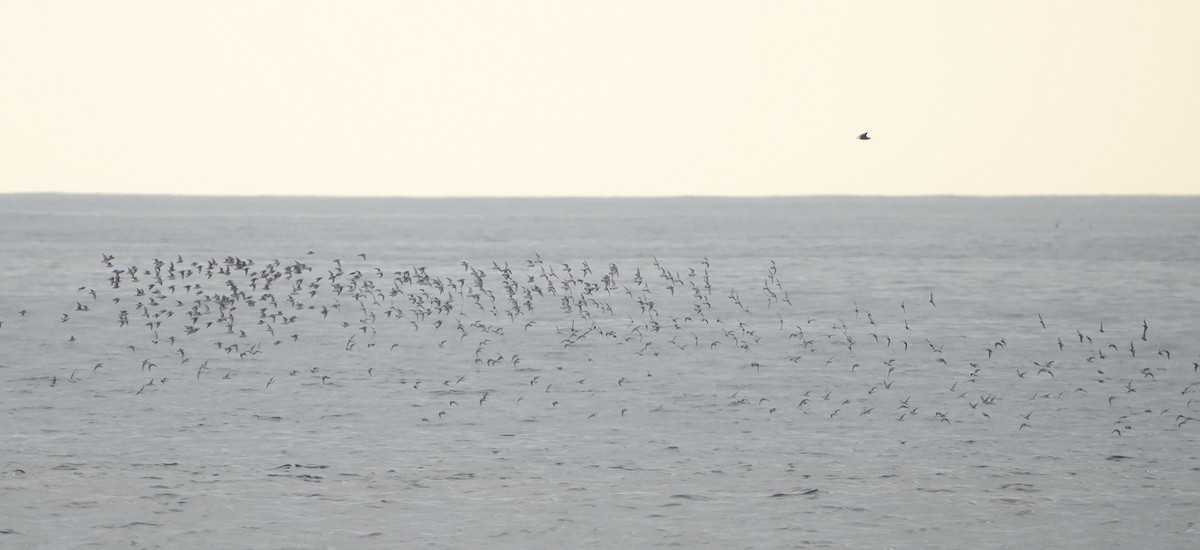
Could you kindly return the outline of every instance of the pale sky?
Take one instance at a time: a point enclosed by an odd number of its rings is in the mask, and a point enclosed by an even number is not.
[[[774,195],[875,194],[879,195],[1200,194],[1200,1],[1017,0],[655,1],[201,1],[30,1],[0,2],[0,192],[451,196]]]

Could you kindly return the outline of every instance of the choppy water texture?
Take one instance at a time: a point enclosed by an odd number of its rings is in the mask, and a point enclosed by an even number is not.
[[[1200,536],[1200,201],[1188,198],[968,199],[356,200],[0,196],[0,547],[271,548],[350,547],[405,548],[693,548],[961,548],[966,547],[1195,548]]]

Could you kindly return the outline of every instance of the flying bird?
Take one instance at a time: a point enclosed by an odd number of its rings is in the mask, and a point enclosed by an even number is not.
[[[868,132],[861,133],[858,137],[859,140],[868,140],[872,139],[868,136]]]

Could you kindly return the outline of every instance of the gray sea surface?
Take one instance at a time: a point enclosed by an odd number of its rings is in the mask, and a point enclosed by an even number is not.
[[[979,198],[363,199],[0,195],[0,548],[1197,548],[1200,541],[1200,199],[1192,197]]]

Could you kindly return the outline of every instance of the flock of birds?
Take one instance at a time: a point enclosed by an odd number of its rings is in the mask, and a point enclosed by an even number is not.
[[[719,277],[707,258],[677,269],[653,259],[644,267],[546,261],[536,254],[512,267],[503,261],[478,266],[465,261],[452,268],[409,267],[400,269],[371,265],[365,252],[347,260],[313,261],[310,251],[304,260],[261,262],[234,256],[193,260],[179,256],[133,264],[104,253],[95,282],[78,287],[70,307],[56,318],[68,345],[79,345],[85,331],[96,331],[107,353],[93,364],[67,366],[44,381],[51,389],[105,375],[127,377],[132,398],[192,381],[244,379],[255,372],[253,386],[269,392],[292,380],[313,388],[390,381],[431,403],[416,413],[421,422],[437,422],[463,407],[530,407],[544,415],[581,409],[588,420],[600,414],[627,417],[672,400],[751,414],[945,424],[970,423],[997,430],[1032,431],[1064,406],[1082,405],[1109,414],[1087,429],[1106,437],[1126,437],[1147,429],[1196,429],[1200,370],[1196,350],[1174,350],[1161,343],[1148,320],[1097,320],[1088,327],[1062,327],[1031,311],[1009,331],[979,340],[978,334],[936,334],[932,320],[953,316],[930,290],[873,311],[847,296],[842,314],[806,314],[803,293],[790,286],[770,259],[754,273]],[[678,377],[691,377],[700,394],[671,393]],[[561,407],[568,399],[589,401],[576,409]],[[23,309],[0,330],[26,318]]]

